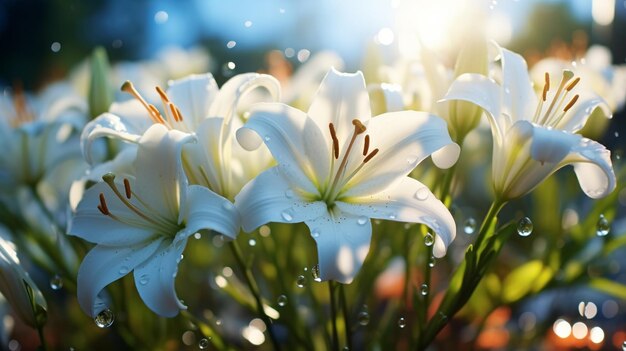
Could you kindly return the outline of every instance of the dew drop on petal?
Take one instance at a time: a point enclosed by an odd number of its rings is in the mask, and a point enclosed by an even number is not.
[[[54,290],[58,290],[62,288],[63,286],[63,281],[61,276],[57,274],[55,274],[50,280],[50,287]]]
[[[304,287],[306,283],[306,279],[303,275],[299,275],[296,280],[296,283],[297,287],[302,288]]]
[[[470,218],[467,219],[464,224],[464,232],[467,234],[472,234],[475,232],[476,226],[477,224],[475,219],[470,217]]]
[[[277,298],[277,302],[278,306],[283,307],[287,304],[288,299],[286,295],[281,295]]]
[[[364,216],[360,216],[357,220],[357,223],[360,225],[365,225],[367,223],[368,219],[368,218]]]
[[[422,284],[420,288],[420,292],[422,296],[427,296],[429,292],[429,288],[427,284]]]
[[[519,235],[524,237],[528,236],[532,233],[533,229],[533,224],[529,217],[524,217],[518,222],[517,231]]]
[[[290,209],[286,210],[281,213],[282,218],[286,221],[289,222],[293,220],[293,216]]]
[[[392,213],[393,214],[389,214],[388,218],[391,220],[395,220],[396,219],[396,215]]]
[[[311,231],[311,235],[314,239],[315,238],[319,237],[320,234],[318,229],[314,229]]]
[[[427,187],[422,187],[415,192],[415,198],[418,200],[423,201],[427,199],[428,199],[429,193],[429,191]]]
[[[399,318],[397,323],[399,328],[405,328],[406,326],[406,321],[404,317],[401,317]]]
[[[311,273],[314,280],[314,281],[319,282],[321,282],[320,272],[319,269],[319,265],[317,264],[311,268]]]
[[[597,223],[596,228],[596,232],[597,236],[605,236],[609,233],[610,229],[610,225],[608,221],[604,216],[605,215],[600,215],[600,217]]]
[[[289,199],[293,198],[294,194],[294,191],[291,189],[287,189],[285,192],[285,197]]]
[[[119,270],[119,274],[123,275],[128,273],[129,272],[129,268],[126,266],[121,266]]]
[[[433,245],[435,240],[434,241],[434,237],[431,233],[427,233],[424,238],[424,244],[429,247]]]
[[[199,341],[198,346],[199,348],[205,350],[203,349],[207,349],[209,346],[209,340],[207,338],[203,338]]]
[[[115,319],[115,316],[113,312],[108,308],[106,308],[97,315],[94,319],[95,324],[100,328],[106,328],[110,327],[113,323]]]
[[[267,142],[271,140],[271,137],[269,136],[264,136],[264,140]]]
[[[150,278],[148,274],[144,274],[140,276],[139,281],[140,285],[144,285],[144,286],[148,284],[150,280]]]

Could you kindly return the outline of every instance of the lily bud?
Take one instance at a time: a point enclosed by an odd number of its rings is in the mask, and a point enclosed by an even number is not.
[[[110,79],[110,66],[106,52],[102,47],[94,49],[91,59],[91,76],[88,100],[89,98],[89,112],[92,119],[103,113],[107,112],[114,98],[112,86]]]

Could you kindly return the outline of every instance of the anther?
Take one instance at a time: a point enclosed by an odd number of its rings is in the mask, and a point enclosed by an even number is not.
[[[363,156],[366,156],[368,152],[369,149],[370,139],[369,135],[366,135],[365,138],[364,143]]]
[[[566,112],[570,109],[571,109],[574,104],[575,104],[579,97],[579,96],[577,93],[565,107],[563,111]]]
[[[156,90],[160,97],[164,102],[168,102],[170,101],[167,95],[160,86],[156,86]]]
[[[329,123],[329,128],[333,144],[333,150],[335,159],[338,159],[339,155],[339,145],[337,136],[334,127],[333,123]]]
[[[127,199],[131,199],[132,192],[131,189],[129,181],[126,177],[123,182],[124,182],[125,194],[127,198]]]
[[[580,77],[577,77],[576,79],[569,84],[566,88],[567,91],[571,91],[578,83],[580,81]]]
[[[137,90],[136,90],[131,82],[127,80],[122,84],[121,91],[131,94],[134,97],[147,109],[150,116],[154,123],[160,123],[164,124],[164,121],[157,109],[152,105],[147,103],[145,99],[141,96]]]
[[[110,215],[110,213],[107,206],[103,192],[99,194],[99,199],[100,203],[97,207],[103,215]]]
[[[550,87],[550,82],[549,73],[547,72],[545,72],[545,82],[542,97],[543,101],[545,102],[547,98],[547,92],[549,91]]]
[[[150,111],[152,111],[153,115],[158,123],[165,124],[165,122],[161,115],[159,111],[154,105],[150,104],[148,106]]]
[[[168,103],[168,107],[170,108],[172,115],[175,121],[179,121],[179,120],[176,107],[172,103]]]
[[[366,127],[357,119],[353,119],[352,122],[352,123],[355,127],[355,132],[357,135],[362,133],[366,131]]]
[[[379,149],[377,148],[373,150],[372,151],[372,152],[366,156],[364,160],[363,159],[363,163],[366,163],[372,159],[379,151]]]
[[[183,116],[180,110],[175,106],[173,107],[175,107],[178,120],[179,121],[183,121]]]

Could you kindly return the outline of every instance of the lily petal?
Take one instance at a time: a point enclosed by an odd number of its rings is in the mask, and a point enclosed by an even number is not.
[[[397,84],[382,83],[378,84],[368,84],[367,89],[370,94],[375,93],[381,93],[385,103],[385,110],[382,112],[392,112],[399,111],[403,110],[405,106],[402,93],[402,87]]]
[[[78,272],[77,281],[77,291],[78,301],[84,312],[93,317],[100,311],[96,308],[97,296],[105,287],[114,281],[121,278],[127,274],[137,266],[153,255],[161,244],[161,240],[155,240],[148,243],[142,243],[132,246],[109,246],[99,245],[90,250],[83,260]]]
[[[215,99],[219,89],[216,82],[211,73],[204,74],[193,74],[183,78],[170,82],[167,91],[167,95],[180,111],[183,117],[183,122],[189,125],[191,130],[195,130],[198,125],[208,116],[210,107]]]
[[[499,51],[502,68],[502,87],[503,91],[502,98],[502,104],[503,108],[502,113],[512,117],[512,121],[532,119],[534,107],[537,105],[537,98],[532,87],[532,83],[526,62],[523,57],[518,54],[498,46],[494,44]]]
[[[348,189],[344,196],[350,197],[374,194],[383,190],[393,182],[405,176],[415,168],[421,161],[435,152],[440,151],[437,158],[432,159],[440,167],[451,167],[456,161],[460,152],[459,146],[452,141],[449,136],[446,122],[442,119],[424,112],[408,111],[387,113],[373,118],[369,122],[367,132],[370,136],[370,149],[379,148],[379,153],[367,163],[363,167],[348,184]]]
[[[423,184],[412,178],[404,177],[398,184],[378,194],[354,198],[350,198],[349,202],[338,201],[336,205],[343,212],[357,216],[414,223],[422,223],[434,230],[436,234],[433,250],[434,257],[443,257],[446,253],[447,248],[456,236],[456,225],[454,219],[444,204],[436,198],[434,194]]]
[[[186,245],[187,239],[182,239],[177,244],[173,244],[169,241],[162,241],[157,251],[143,263],[134,269],[134,274],[135,286],[146,306],[159,315],[166,317],[173,317],[177,315],[181,309],[187,309],[178,298],[175,289],[175,280],[181,255]]]
[[[491,79],[479,74],[470,73],[466,73],[459,76],[451,85],[446,95],[442,101],[461,100],[473,103],[485,110],[492,128],[493,135],[499,144],[501,144],[504,132],[507,130],[508,124],[501,115],[501,108],[500,104],[501,88],[496,82]]]
[[[581,94],[580,102],[574,105],[572,109],[566,114],[562,121],[558,124],[556,128],[575,133],[582,129],[586,124],[588,119],[596,108],[600,108],[605,116],[608,118],[612,118],[612,114],[611,109],[604,99],[598,96],[588,96],[584,97]]]
[[[87,190],[77,207],[76,212],[69,225],[68,231],[69,235],[77,236],[90,242],[110,246],[120,246],[135,245],[146,241],[154,235],[154,231],[148,225],[141,225],[146,221],[127,208],[116,196],[111,189],[106,183],[101,182],[96,184]],[[103,215],[97,208],[100,204],[99,197],[100,193],[104,195],[109,211],[115,215],[124,216],[125,223],[115,220],[109,216]],[[123,185],[118,185],[118,188],[123,189]],[[138,223],[134,226],[127,223]]]
[[[184,161],[193,166],[187,167],[186,171],[191,183],[203,185],[223,195],[224,193],[221,170],[223,166],[219,157],[219,142],[220,130],[224,119],[220,117],[211,117],[203,120],[199,125],[196,131],[197,143],[185,145],[183,155]],[[230,160],[222,160],[226,163]]]
[[[329,148],[331,144],[324,142],[327,140],[314,121],[301,111],[284,104],[276,103],[265,103],[255,105],[246,124],[237,131],[237,139],[243,148],[249,150],[254,150],[264,141],[284,173],[294,182],[307,191],[314,194],[317,190],[313,183],[319,184],[325,181],[329,173],[331,152]]]
[[[310,228],[311,234],[316,241],[317,247],[320,277],[323,280],[332,280],[346,284],[351,283],[354,277],[360,269],[369,251],[372,228],[369,218],[356,216],[339,211],[334,211],[332,215],[327,214],[312,220],[305,221],[306,225]]]
[[[243,231],[249,232],[266,223],[272,222],[289,223],[295,223],[315,219],[327,212],[327,205],[320,201],[309,202],[301,197],[306,195],[296,188],[291,187],[288,180],[276,166],[265,171],[245,185],[241,191],[235,198],[235,204],[241,215]]]
[[[580,138],[578,144],[573,147],[571,153],[565,158],[564,163],[572,163],[580,185],[585,194],[594,199],[601,198],[612,192],[616,186],[616,178],[613,169],[609,151],[602,145],[594,141],[584,138]]]
[[[182,168],[181,156],[182,146],[186,143],[194,140],[194,136],[175,130],[168,130],[163,124],[155,124],[146,131],[139,141],[139,146],[135,162],[136,178],[140,180],[136,185],[136,192],[142,196],[143,201],[149,205],[166,218],[177,218],[180,224],[179,209],[180,202],[184,203],[185,199],[178,198],[186,193],[182,190],[186,187],[187,181]]]
[[[99,138],[106,137],[115,138],[127,142],[136,143],[139,139],[143,131],[139,130],[130,130],[120,117],[109,113],[105,113],[87,124],[83,130],[81,136],[81,149],[84,157],[88,164],[94,164],[92,153],[93,142]]]
[[[202,229],[211,229],[229,237],[234,239],[238,233],[240,225],[239,214],[236,210],[235,206],[229,201],[204,187],[196,185],[188,186],[185,206],[181,208],[184,220],[186,223],[184,231],[187,236],[191,235]]]
[[[534,160],[541,162],[559,163],[569,152],[571,147],[572,139],[580,139],[580,136],[571,134],[564,131],[556,130],[534,125],[531,146],[531,155]],[[520,123],[529,123],[527,122],[517,122]]]
[[[345,150],[347,145],[354,130],[351,120],[358,119],[365,124],[371,117],[371,111],[368,93],[366,87],[363,75],[360,71],[353,73],[340,73],[333,68],[326,75],[324,79],[321,83],[318,91],[308,111],[308,115],[314,120],[321,130],[326,131],[330,123],[333,123],[338,138],[340,142],[340,150]],[[323,133],[327,144],[331,141],[329,133]]]

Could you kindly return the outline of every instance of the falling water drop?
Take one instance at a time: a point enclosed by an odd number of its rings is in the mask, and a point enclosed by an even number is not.
[[[464,232],[467,234],[472,234],[475,232],[476,226],[477,224],[475,219],[470,217],[470,218],[467,219],[464,224]]]
[[[599,236],[605,236],[609,233],[610,229],[610,225],[608,221],[604,216],[605,215],[600,215],[600,217],[597,223],[596,230],[596,234]]]
[[[524,217],[518,222],[517,231],[519,235],[524,237],[528,236],[532,233],[533,229],[533,224],[529,217]]]
[[[361,326],[365,326],[369,324],[370,318],[370,316],[367,310],[364,310],[360,311],[357,317],[358,322]]]
[[[319,269],[319,265],[317,264],[311,268],[311,273],[314,280],[314,281],[319,282],[321,282],[320,272]]]
[[[423,296],[427,296],[429,292],[429,288],[427,284],[422,284],[420,290],[421,295]]]
[[[278,306],[283,307],[287,304],[288,299],[286,295],[281,295],[277,298],[277,302]]]
[[[199,348],[203,350],[208,348],[209,346],[209,340],[207,338],[203,338],[199,341],[198,346]]]
[[[306,279],[303,275],[299,275],[296,280],[296,284],[299,288],[303,288],[304,287],[306,283]]]
[[[399,318],[397,323],[399,328],[405,328],[406,326],[406,321],[404,317],[401,317]]]
[[[55,274],[50,280],[50,287],[54,290],[58,290],[62,288],[63,286],[63,281],[61,276],[57,274]]]
[[[97,315],[94,319],[95,324],[100,328],[106,328],[110,327],[113,323],[115,319],[115,316],[113,312],[108,308],[106,308]]]

